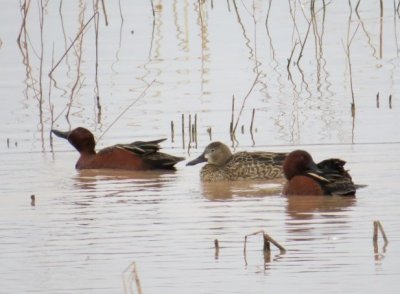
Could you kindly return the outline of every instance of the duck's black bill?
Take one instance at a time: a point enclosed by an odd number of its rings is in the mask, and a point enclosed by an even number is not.
[[[325,182],[331,182],[325,176],[326,171],[322,169],[316,164],[313,162],[307,166],[308,170],[306,173],[315,179]]]
[[[190,166],[195,165],[199,163],[206,162],[207,160],[204,156],[204,154],[201,155],[195,159],[187,163],[186,162],[186,166]]]
[[[68,135],[69,136],[71,132],[69,131],[65,131],[65,132],[53,129],[50,131],[57,136],[61,138],[68,139]]]

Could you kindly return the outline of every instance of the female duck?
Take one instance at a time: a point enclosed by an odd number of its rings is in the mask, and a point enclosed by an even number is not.
[[[163,169],[174,169],[174,165],[178,162],[184,160],[184,158],[171,155],[159,152],[160,147],[159,144],[166,139],[150,141],[138,141],[128,144],[118,144],[101,150],[96,153],[95,148],[95,140],[93,134],[88,130],[82,127],[79,127],[71,131],[64,132],[56,130],[51,130],[55,135],[68,140],[71,145],[81,154],[76,164],[76,169],[113,169],[136,170]]]
[[[202,154],[197,158],[187,163],[186,165],[194,165],[203,162],[208,162],[205,166],[202,167],[200,174],[201,180],[207,182],[228,181],[232,181],[248,179],[273,179],[283,177],[282,165],[287,153],[259,152],[240,152],[233,154],[229,148],[224,144],[220,142],[212,142],[207,146]]]
[[[357,188],[348,172],[344,169],[345,161],[338,159],[328,159],[316,164],[309,153],[303,150],[297,150],[290,153],[286,158],[283,165],[283,169],[287,182],[284,187],[283,192],[284,195],[331,195],[354,196]]]

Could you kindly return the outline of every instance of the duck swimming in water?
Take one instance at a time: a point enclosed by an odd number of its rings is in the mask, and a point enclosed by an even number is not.
[[[207,182],[228,181],[232,181],[250,179],[274,179],[283,177],[282,165],[287,153],[261,152],[249,152],[243,151],[232,154],[230,148],[221,142],[213,142],[208,145],[200,156],[185,165],[194,165],[203,162],[208,162],[205,166],[202,167],[200,174],[201,180]]]
[[[283,190],[283,195],[331,195],[354,196],[356,192],[356,188],[361,187],[360,185],[355,185],[348,171],[344,169],[345,161],[335,158],[324,160],[316,164],[309,153],[303,150],[296,150],[290,153],[289,153],[284,162],[283,167],[284,174],[287,180]]]
[[[127,144],[118,144],[95,152],[95,140],[93,135],[87,128],[79,127],[67,132],[52,129],[52,133],[61,138],[67,139],[72,146],[80,153],[80,157],[75,165],[76,169],[114,169],[133,170],[174,169],[174,165],[185,159],[182,157],[178,157],[164,153],[159,152],[160,148],[159,144],[167,139],[148,141],[138,141]]]

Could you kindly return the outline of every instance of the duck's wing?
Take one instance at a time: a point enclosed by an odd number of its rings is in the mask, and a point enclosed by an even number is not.
[[[326,194],[333,195],[350,196],[354,196],[356,191],[356,186],[353,182],[351,177],[347,170],[343,169],[346,162],[340,159],[333,158],[322,161],[317,164],[317,170],[310,171],[306,174],[319,182],[323,188]]]
[[[154,168],[169,169],[173,169],[175,164],[181,161],[185,160],[185,158],[183,157],[179,157],[164,153],[160,152],[156,152],[148,154],[147,154],[143,156],[144,161],[148,164]]]
[[[165,138],[163,139],[156,140],[150,141],[136,141],[131,143],[125,144],[118,144],[99,150],[98,153],[99,154],[108,152],[116,148],[124,149],[137,155],[141,156],[158,152],[161,148],[162,147],[158,144],[166,140]]]
[[[127,144],[118,144],[101,150],[97,153],[103,153],[108,152],[116,148],[124,149],[134,154],[142,159],[144,163],[152,168],[159,169],[173,169],[175,164],[185,159],[186,158],[170,155],[159,151],[161,148],[160,143],[166,140],[165,138],[151,141],[137,141]]]
[[[288,154],[289,153],[269,152],[250,152],[248,153],[250,156],[251,160],[257,163],[266,164],[276,166],[282,166],[285,159]]]
[[[223,167],[225,173],[229,175],[234,181],[236,178],[257,179],[271,179],[278,178],[283,176],[282,166],[287,153],[263,152],[239,152],[234,154],[233,154]]]
[[[115,147],[122,148],[132,152],[138,155],[146,155],[158,152],[161,148],[160,143],[166,140],[166,138],[162,138],[164,139],[160,139],[151,141],[137,141],[127,144],[119,144],[115,145]]]

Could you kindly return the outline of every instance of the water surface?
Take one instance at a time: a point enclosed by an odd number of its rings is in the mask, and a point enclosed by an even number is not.
[[[31,1],[20,50],[16,41],[24,18],[18,2],[1,6],[0,15],[6,25],[0,27],[1,141],[0,232],[1,290],[8,293],[137,293],[132,268],[134,262],[143,293],[268,293],[272,292],[325,293],[391,293],[399,287],[400,198],[397,189],[400,155],[400,144],[398,100],[400,96],[399,17],[391,2],[385,3],[382,19],[378,3],[361,2],[356,13],[354,0],[351,9],[347,3],[316,3],[314,18],[308,1],[195,1],[105,2],[108,25],[101,4],[98,16],[98,39],[96,44],[95,18],[89,22],[82,39],[62,58],[65,51],[94,12],[92,1],[50,1],[44,9],[42,36],[40,28],[40,2]],[[121,142],[168,138],[162,145],[165,152],[192,159],[212,140],[224,141],[236,151],[288,151],[299,148],[310,150],[316,161],[331,157],[344,158],[355,182],[368,185],[358,191],[356,198],[324,197],[285,197],[280,194],[281,182],[247,182],[211,185],[202,184],[199,179],[200,166],[186,167],[182,161],[174,172],[77,171],[73,168],[79,154],[64,140],[50,137],[50,128],[66,129],[84,125],[95,133],[99,148]],[[261,235],[249,236],[244,257],[244,236],[263,229],[288,250],[284,253],[273,247],[270,255],[263,256]],[[372,237],[374,220],[381,220],[390,242],[385,249],[380,235],[375,252]],[[238,123],[234,139],[229,133],[234,95],[233,123]],[[189,115],[191,125],[196,119],[197,135],[189,140]],[[220,249],[216,256],[214,239],[219,241]],[[351,74],[346,51],[350,47]],[[59,64],[49,79],[48,74],[60,59]],[[31,195],[35,195],[35,206],[31,202]],[[352,116],[351,103],[356,103]]]

